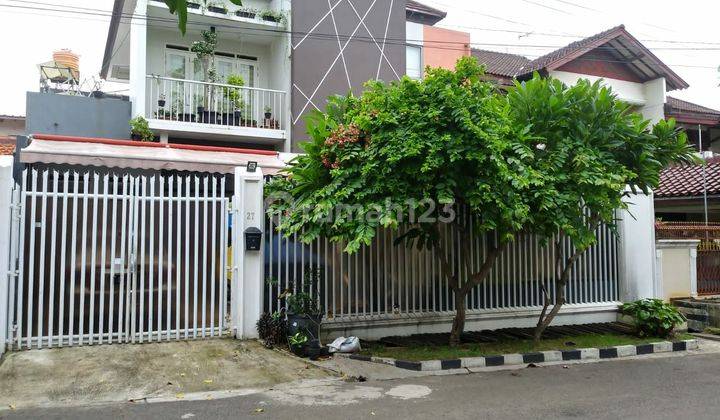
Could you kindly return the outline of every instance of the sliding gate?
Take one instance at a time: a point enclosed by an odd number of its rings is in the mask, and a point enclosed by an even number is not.
[[[158,173],[84,172],[32,169],[23,172],[21,185],[14,192],[9,291],[8,344],[10,348],[23,349],[73,345],[189,339],[220,336],[228,332],[228,273],[227,266],[229,197],[226,191],[226,179],[220,175],[202,174],[162,175]]]

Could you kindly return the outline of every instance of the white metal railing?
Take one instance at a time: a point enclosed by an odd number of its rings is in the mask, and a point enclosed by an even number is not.
[[[394,245],[395,240],[401,233],[380,229],[370,245],[351,255],[341,252],[345,244],[335,244],[322,237],[309,244],[302,244],[296,234],[288,239],[276,231],[282,216],[267,219],[266,230],[267,234],[265,266],[265,310],[269,312],[281,309],[283,303],[278,298],[286,288],[296,291],[306,290],[318,298],[327,321],[353,322],[381,318],[442,315],[454,312],[454,298],[435,251]],[[555,281],[555,246],[542,246],[538,238],[525,235],[509,245],[496,261],[488,278],[471,292],[467,299],[467,311],[481,313],[488,310],[537,309],[542,307],[543,300],[541,285],[545,284],[553,300]],[[567,304],[598,304],[618,301],[618,246],[616,238],[606,226],[597,229],[598,243],[583,254],[575,263],[566,290]],[[459,249],[464,246],[472,257],[471,270],[478,270],[486,253],[483,238],[476,236],[467,244],[451,231],[445,245],[454,272],[460,266]],[[563,253],[567,254],[570,248],[569,240],[563,244]]]
[[[10,347],[17,349],[120,342],[135,342],[212,337],[227,333],[228,295],[227,269],[228,217],[229,198],[225,192],[225,178],[217,175],[152,176],[112,172],[96,173],[32,169],[23,171],[21,186],[15,191],[14,200],[19,210],[13,228],[18,244],[17,258],[11,258],[11,270],[18,274],[11,278],[8,326]]]
[[[151,119],[209,124],[230,127],[248,127],[281,130],[285,130],[285,102],[286,92],[278,90],[236,86],[227,84],[205,82],[149,75],[146,77],[147,85],[146,118]]]

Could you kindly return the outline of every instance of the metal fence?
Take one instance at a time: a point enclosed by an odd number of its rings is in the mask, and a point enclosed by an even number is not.
[[[394,245],[395,239],[404,232],[379,229],[371,244],[350,255],[343,252],[344,244],[330,242],[324,237],[307,244],[301,243],[296,234],[288,238],[277,231],[282,215],[266,220],[267,239],[265,247],[265,311],[272,312],[283,308],[282,293],[286,290],[305,291],[317,297],[326,320],[344,322],[361,321],[378,318],[398,318],[454,312],[454,298],[435,251]],[[526,235],[509,244],[497,260],[488,278],[473,290],[466,300],[469,312],[541,308],[543,301],[541,285],[545,284],[554,300],[556,250],[554,246],[543,246],[538,238]],[[590,304],[618,302],[618,244],[616,238],[606,226],[597,229],[598,243],[585,252],[574,264],[566,291],[568,304]],[[478,271],[487,252],[484,239],[476,235],[469,241],[462,241],[459,235],[448,232],[445,247],[454,272],[461,266],[459,248],[464,247],[471,256],[470,269]],[[567,256],[571,245],[566,240],[561,251]]]
[[[229,197],[225,194],[225,177],[204,174],[170,176],[107,172],[101,173],[31,169],[23,172],[21,185],[14,193],[15,217],[11,241],[12,246],[10,294],[8,328],[8,342],[15,349],[52,346],[153,341],[218,336],[227,331],[228,294],[226,266]]]

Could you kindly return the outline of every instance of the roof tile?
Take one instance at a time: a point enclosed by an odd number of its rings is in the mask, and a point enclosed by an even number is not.
[[[661,173],[660,180],[660,186],[654,192],[655,196],[659,198],[670,197],[690,197],[703,195],[703,176],[702,165],[686,165],[676,165],[665,168]],[[707,186],[707,192],[709,195],[720,194],[720,159],[715,158],[707,160],[705,175]]]

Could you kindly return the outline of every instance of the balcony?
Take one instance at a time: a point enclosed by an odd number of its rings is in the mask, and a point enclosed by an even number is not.
[[[159,133],[181,138],[199,138],[229,141],[237,140],[273,144],[279,143],[285,140],[287,119],[285,105],[286,95],[284,91],[171,78],[154,75],[148,75],[146,79],[146,115],[151,129]]]

